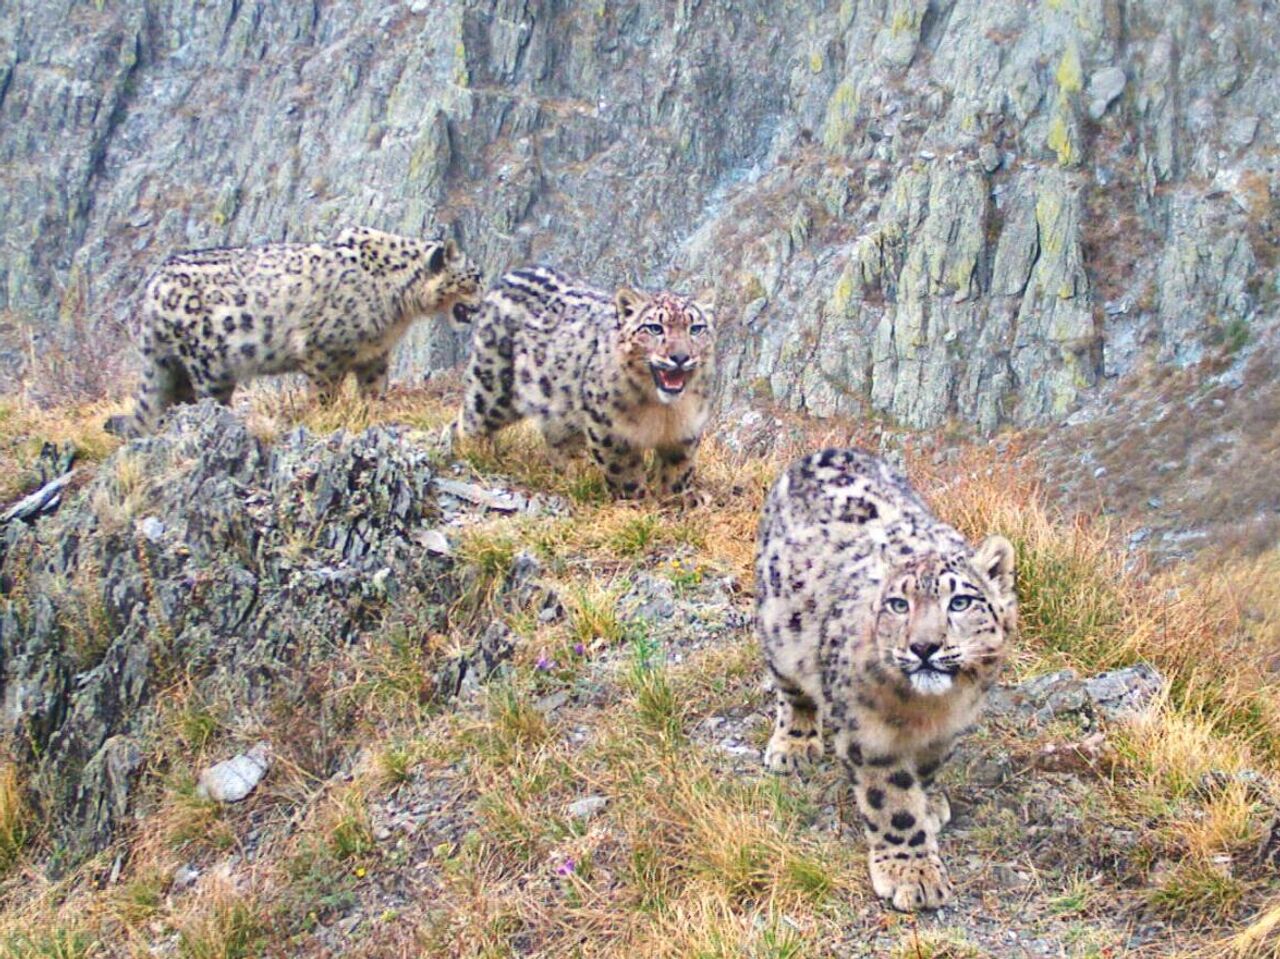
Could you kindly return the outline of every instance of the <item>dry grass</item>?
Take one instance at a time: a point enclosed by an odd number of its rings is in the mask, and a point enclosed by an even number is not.
[[[22,784],[17,766],[10,761],[1,761],[0,766],[0,876],[4,875],[16,863],[29,836],[30,830],[30,813],[22,792]]]
[[[100,402],[44,410],[9,398],[0,399],[0,504],[7,503],[34,489],[41,479],[38,467],[41,450],[47,443],[60,449],[68,445],[75,447],[77,462],[92,464],[99,463],[118,447],[119,441],[101,428],[108,417],[125,409],[127,404]]]
[[[228,877],[212,875],[171,920],[178,936],[178,955],[184,959],[245,959],[258,954],[266,928],[265,918],[253,896],[241,889]]]
[[[478,522],[455,538],[465,594],[440,628],[407,612],[372,634],[317,680],[317,717],[291,715],[287,739],[322,738],[335,756],[368,750],[362,770],[343,779],[302,758],[281,761],[269,801],[218,810],[193,797],[189,776],[176,772],[154,779],[150,810],[121,883],[99,892],[89,871],[61,886],[1,887],[0,955],[88,955],[107,930],[137,955],[165,936],[182,956],[255,955],[269,943],[301,956],[323,954],[319,929],[353,910],[366,910],[367,955],[595,955],[788,957],[823,954],[846,941],[882,942],[886,955],[947,957],[985,954],[963,931],[882,920],[867,884],[858,841],[817,826],[839,788],[835,772],[787,782],[732,763],[699,732],[705,720],[764,715],[757,647],[742,633],[690,651],[674,666],[662,641],[633,622],[620,600],[639,573],[666,577],[681,596],[728,576],[747,609],[757,519],[767,488],[799,452],[862,439],[856,424],[825,424],[819,431],[788,419],[767,454],[709,438],[698,464],[710,504],[688,509],[606,502],[597,475],[583,463],[557,465],[527,428],[461,451],[462,470],[479,479],[561,496],[566,515]],[[1099,521],[1065,519],[1053,509],[1018,453],[977,449],[944,457],[923,446],[907,455],[910,473],[942,515],[972,537],[1001,532],[1018,547],[1021,626],[1012,672],[1020,678],[1063,665],[1088,673],[1145,659],[1172,681],[1161,709],[1130,725],[1108,727],[1078,839],[1084,849],[1119,828],[1142,836],[1121,876],[1071,867],[1077,848],[1054,850],[1064,874],[1040,876],[1021,907],[1056,936],[1069,922],[1081,925],[1072,955],[1120,955],[1116,914],[1164,924],[1187,953],[1280,957],[1280,889],[1254,854],[1273,811],[1254,783],[1276,777],[1280,723],[1275,681],[1280,624],[1280,554],[1208,562],[1153,577],[1119,548],[1116,533]],[[406,442],[425,442],[452,418],[451,396],[436,390],[367,403],[349,392],[323,409],[299,397],[251,399],[256,432],[268,439],[299,422],[316,429],[358,429],[390,419],[412,427]],[[521,640],[510,670],[475,704],[450,711],[433,704],[430,674],[441,657],[464,647],[492,617],[507,620]],[[172,768],[196,769],[227,729],[216,708],[183,701],[170,714]],[[505,598],[502,587],[522,549],[539,557],[565,605],[565,618],[549,623]],[[167,888],[176,861],[225,865],[251,830],[266,830],[260,872],[229,874],[182,894]],[[1025,844],[1023,821],[979,812],[969,833],[948,841],[957,858],[986,843],[1008,858]],[[391,855],[375,835],[379,804],[404,794],[434,811]],[[401,915],[381,918],[375,873],[420,884]],[[608,797],[607,810],[589,821],[569,816],[568,803],[589,794]],[[123,460],[113,467],[124,502],[146,485]],[[340,706],[351,725],[327,734],[315,725]],[[15,868],[28,870],[43,850],[16,843]],[[18,946],[36,936],[62,937],[65,946]],[[1039,741],[997,745],[1034,753]],[[0,850],[6,819],[0,787]]]

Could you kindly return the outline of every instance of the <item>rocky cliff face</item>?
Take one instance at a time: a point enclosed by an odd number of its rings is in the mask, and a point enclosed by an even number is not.
[[[1148,362],[1181,367],[1254,349],[1276,324],[1277,11],[1264,2],[1117,0],[856,0],[772,3],[528,0],[287,4],[15,1],[0,25],[1,313],[8,382],[24,373],[37,389],[69,366],[76,342],[119,343],[135,289],[166,252],[181,247],[323,236],[353,221],[409,233],[451,231],[492,273],[531,260],[551,261],[604,286],[628,279],[715,291],[726,322],[724,375],[793,407],[821,414],[877,412],[910,427],[963,419],[985,428],[1060,418]],[[454,362],[459,345],[424,323],[401,351],[401,377]]]

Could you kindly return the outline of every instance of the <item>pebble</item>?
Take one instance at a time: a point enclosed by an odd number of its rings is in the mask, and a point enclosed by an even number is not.
[[[1098,121],[1112,103],[1123,91],[1126,84],[1126,77],[1122,68],[1112,66],[1098,71],[1090,77],[1088,92],[1090,100],[1088,111],[1091,118]]]
[[[570,693],[566,690],[560,690],[541,698],[536,702],[534,708],[540,713],[544,715],[549,715],[569,701],[570,697]]]
[[[566,811],[569,816],[576,819],[589,820],[597,815],[605,809],[608,803],[608,798],[597,795],[590,795],[569,804]]]
[[[200,797],[226,803],[233,803],[245,799],[259,784],[271,765],[270,744],[261,741],[247,752],[203,770],[200,775],[197,792]]]

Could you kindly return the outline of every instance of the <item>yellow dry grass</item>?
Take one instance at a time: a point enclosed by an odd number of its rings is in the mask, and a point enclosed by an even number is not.
[[[22,784],[17,764],[7,761],[0,761],[0,876],[7,872],[16,862],[31,832],[30,819],[31,814],[22,791]]]
[[[36,467],[41,450],[46,443],[60,449],[69,444],[75,447],[78,463],[99,463],[118,447],[119,440],[105,432],[103,425],[108,417],[127,408],[127,404],[98,402],[54,409],[41,409],[11,398],[2,398],[0,402],[0,504],[8,503],[34,488],[41,479]]]
[[[439,884],[402,918],[396,948],[414,953],[476,956],[529,955],[798,956],[815,954],[863,926],[874,906],[857,842],[812,828],[814,805],[828,798],[834,773],[801,783],[737,774],[694,731],[708,717],[765,711],[757,649],[748,641],[707,646],[671,667],[632,629],[618,600],[641,570],[693,589],[707,575],[730,576],[746,609],[759,511],[771,482],[794,456],[827,445],[843,445],[862,436],[856,423],[813,425],[784,417],[774,451],[760,456],[709,437],[698,461],[706,506],[608,503],[597,473],[586,463],[557,464],[528,427],[457,451],[464,474],[562,497],[565,515],[480,522],[456,538],[465,594],[451,612],[449,636],[385,632],[366,638],[335,671],[345,685],[325,694],[360,706],[350,748],[369,748],[372,772],[336,789],[313,781],[276,796],[279,863],[169,903],[155,892],[177,855],[218,863],[250,826],[247,813],[217,811],[195,800],[181,776],[162,780],[121,888],[96,893],[84,875],[75,895],[88,906],[71,915],[54,904],[67,896],[3,888],[0,950],[43,927],[77,937],[110,929],[141,949],[157,923],[187,955],[221,957],[217,942],[240,942],[242,955],[264,936],[266,914],[313,954],[299,912],[324,895],[359,896],[352,870],[373,862],[370,803],[419,782],[444,783],[441,805],[466,823],[412,865]],[[1137,831],[1144,842],[1124,886],[1092,874],[1076,910],[1111,901],[1169,923],[1190,953],[1280,958],[1280,889],[1253,856],[1271,812],[1253,781],[1276,781],[1280,739],[1274,660],[1280,635],[1280,552],[1243,562],[1217,555],[1196,566],[1150,576],[1103,521],[1059,515],[1013,446],[1002,454],[982,447],[938,457],[931,446],[906,455],[911,476],[940,514],[974,539],[993,531],[1009,537],[1018,549],[1021,626],[1011,673],[1020,678],[1063,665],[1090,672],[1147,660],[1171,680],[1161,707],[1132,724],[1107,728],[1104,764],[1083,829]],[[323,432],[395,420],[411,427],[406,442],[430,444],[453,416],[449,393],[434,389],[367,402],[349,391],[324,408],[299,395],[250,397],[254,432],[268,440],[298,423]],[[495,617],[506,619],[522,639],[509,677],[490,687],[481,705],[450,713],[422,706],[432,665]],[[500,605],[499,588],[521,549],[540,557],[565,602],[567,616],[557,624]],[[960,936],[910,929],[892,947],[902,956],[978,954]],[[218,728],[195,716],[171,759],[193,764]],[[610,797],[607,813],[586,823],[567,816],[566,804],[588,792]],[[550,712],[545,696],[572,691],[575,703]],[[126,461],[115,469],[122,490],[137,488]],[[22,848],[14,856],[23,869],[42,851]],[[1096,929],[1099,950],[1119,947]],[[6,818],[0,781],[0,850]]]

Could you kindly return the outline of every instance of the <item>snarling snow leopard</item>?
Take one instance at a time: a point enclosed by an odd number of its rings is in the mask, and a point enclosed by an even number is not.
[[[467,373],[465,397],[454,430],[463,437],[485,437],[522,418],[534,417],[550,448],[562,454],[584,447],[603,471],[611,492],[626,499],[646,496],[644,453],[655,450],[658,492],[665,496],[689,491],[696,452],[708,419],[715,336],[710,308],[668,292],[644,294],[623,286],[611,296],[580,284],[548,267],[532,267],[509,272],[489,291],[474,322],[473,349]]]

